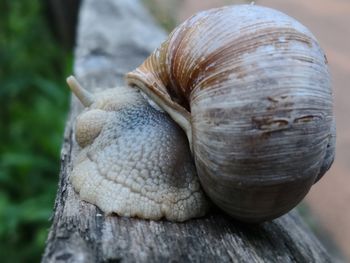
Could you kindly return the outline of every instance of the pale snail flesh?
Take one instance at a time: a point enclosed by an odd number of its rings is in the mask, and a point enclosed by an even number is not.
[[[241,5],[213,9],[196,14],[177,27],[163,44],[137,69],[127,74],[127,83],[141,90],[167,112],[186,132],[202,187],[213,202],[233,217],[242,221],[259,222],[275,218],[289,211],[301,201],[313,185],[330,167],[334,158],[335,142],[335,126],[330,79],[326,58],[316,39],[310,31],[294,19],[276,10],[254,5]]]
[[[75,137],[80,149],[73,162],[73,167],[69,180],[81,199],[97,206],[106,214],[117,214],[121,216],[136,217],[147,219],[158,220],[162,218],[172,221],[184,221],[194,217],[203,216],[209,208],[209,204],[201,188],[185,135],[181,129],[163,112],[157,110],[150,106],[145,98],[136,90],[126,86],[116,87],[92,94],[81,87],[74,77],[69,77],[67,81],[71,89],[85,107],[83,111],[77,118],[75,125]]]

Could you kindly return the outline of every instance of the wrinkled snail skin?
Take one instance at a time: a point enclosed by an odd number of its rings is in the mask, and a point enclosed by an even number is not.
[[[194,15],[176,28],[165,42],[139,67],[127,75],[126,79],[129,85],[139,88],[161,107],[186,131],[200,180],[205,191],[212,201],[233,217],[242,221],[259,222],[275,218],[287,212],[300,202],[312,186],[329,168],[334,158],[335,140],[335,127],[330,79],[326,58],[316,39],[309,30],[292,18],[280,12],[268,8],[252,5],[240,5],[208,10]]]
[[[162,218],[172,221],[184,221],[191,218],[203,216],[207,212],[209,204],[200,184],[184,132],[172,121],[166,113],[157,110],[150,106],[139,91],[126,86],[117,87],[92,94],[81,87],[74,77],[70,77],[67,81],[74,94],[79,98],[85,108],[77,117],[74,131],[76,140],[80,147],[79,151],[73,162],[72,169],[69,179],[73,187],[81,199],[98,206],[104,213],[109,214],[115,213],[121,216],[136,217],[147,219],[158,220]]]

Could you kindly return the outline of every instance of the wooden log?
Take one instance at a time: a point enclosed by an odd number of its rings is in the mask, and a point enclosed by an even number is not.
[[[258,225],[246,225],[235,221],[215,209],[208,216],[183,223],[175,223],[164,221],[151,221],[113,216],[106,216],[95,206],[80,200],[68,180],[72,165],[72,159],[79,148],[74,139],[74,120],[81,108],[76,99],[72,99],[71,112],[67,123],[61,157],[61,168],[57,195],[55,203],[52,226],[48,236],[46,249],[42,261],[49,262],[206,262],[331,262],[331,258],[300,218],[296,210],[276,220]],[[125,73],[139,65],[144,59],[165,37],[165,33],[158,27],[138,0],[85,0],[82,4],[79,21],[77,45],[75,55],[75,74],[85,87],[91,90],[112,87],[123,84],[123,77]]]

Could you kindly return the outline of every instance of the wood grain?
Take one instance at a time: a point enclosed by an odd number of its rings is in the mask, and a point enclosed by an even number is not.
[[[331,258],[318,241],[294,211],[274,221],[258,225],[247,225],[236,222],[215,209],[208,216],[183,223],[175,223],[164,221],[150,221],[114,216],[106,216],[94,206],[80,200],[68,181],[72,160],[76,154],[78,147],[74,139],[74,119],[81,108],[75,97],[72,101],[70,115],[67,123],[61,157],[61,168],[56,201],[46,248],[42,261],[47,262],[217,262],[331,262]],[[138,0],[106,0],[100,1],[84,0],[80,12],[74,71],[77,77],[85,87],[91,90],[112,87],[122,84],[124,74],[139,65],[152,50],[165,38],[165,34],[155,23]]]

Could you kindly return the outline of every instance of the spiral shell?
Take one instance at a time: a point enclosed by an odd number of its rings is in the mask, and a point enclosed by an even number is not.
[[[130,85],[138,87],[157,103],[186,131],[191,147],[200,180],[205,191],[212,201],[232,216],[243,221],[257,222],[275,218],[287,212],[300,202],[312,186],[329,168],[334,158],[335,125],[332,110],[332,97],[330,79],[326,58],[316,39],[309,30],[292,18],[273,9],[252,5],[241,5],[208,10],[194,15],[175,29],[164,43],[139,67],[127,75],[127,80]]]

